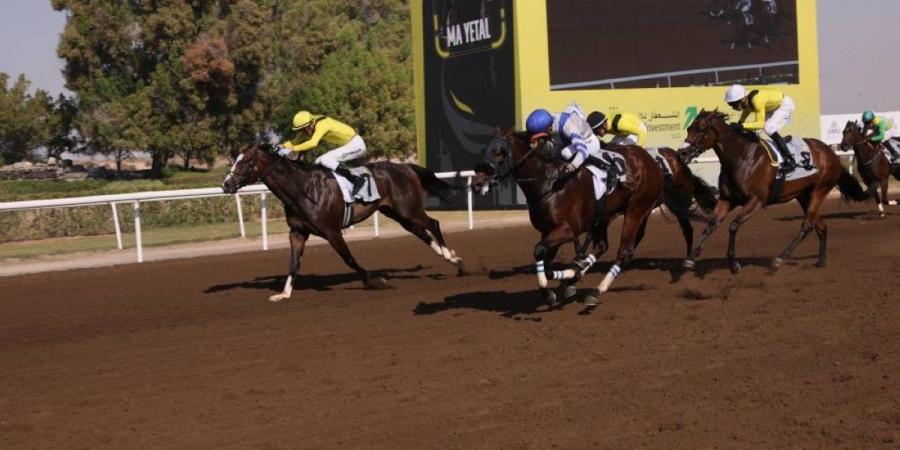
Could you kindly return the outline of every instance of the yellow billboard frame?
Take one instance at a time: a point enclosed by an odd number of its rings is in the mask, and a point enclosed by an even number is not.
[[[650,123],[647,144],[651,146],[679,146],[684,138],[685,122],[693,116],[689,109],[729,109],[723,100],[725,87],[708,87],[623,89],[598,89],[551,91],[546,0],[515,0],[514,8],[516,79],[516,124],[522,129],[526,116],[536,108],[544,108],[558,112],[575,101],[587,112],[595,109],[609,113],[628,111],[650,118],[657,114],[668,119],[668,126],[655,127]],[[785,131],[799,136],[819,138],[820,132],[819,68],[817,38],[816,5],[814,0],[797,0],[797,31],[800,84],[777,86],[796,101],[797,111]],[[672,115],[678,113],[677,123]]]

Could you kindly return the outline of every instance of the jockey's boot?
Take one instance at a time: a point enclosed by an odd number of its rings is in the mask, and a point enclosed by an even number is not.
[[[796,166],[796,162],[788,149],[783,137],[777,132],[771,134],[772,139],[776,146],[779,153],[782,155],[783,165],[779,170],[784,176],[794,170]]]
[[[339,164],[337,168],[333,171],[338,174],[348,179],[352,183],[353,189],[352,187],[351,197],[355,197],[359,191],[363,186],[365,181],[363,177],[355,175],[345,166],[343,164]]]

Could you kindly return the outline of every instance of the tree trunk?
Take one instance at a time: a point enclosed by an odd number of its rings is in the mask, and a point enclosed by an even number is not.
[[[192,155],[192,151],[186,151],[184,155],[183,168],[186,171],[190,169],[190,160]]]
[[[152,155],[152,162],[151,166],[150,175],[153,178],[162,178],[162,171],[166,164],[168,157],[167,153],[161,150],[155,149],[151,149]]]

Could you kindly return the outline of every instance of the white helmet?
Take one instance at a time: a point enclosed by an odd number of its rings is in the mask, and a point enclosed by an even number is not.
[[[728,88],[725,95],[725,99],[726,103],[731,103],[736,102],[743,99],[746,95],[746,90],[742,85],[738,84],[734,84]]]

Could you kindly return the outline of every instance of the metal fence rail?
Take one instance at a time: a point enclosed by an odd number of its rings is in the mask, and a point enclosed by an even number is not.
[[[780,62],[707,68],[666,72],[648,74],[633,76],[579,82],[563,83],[550,86],[551,90],[559,90],[594,87],[597,86],[608,85],[614,90],[616,84],[639,81],[657,79],[667,79],[668,87],[671,87],[673,77],[713,73],[715,77],[715,84],[721,83],[719,73],[732,71],[757,69],[760,76],[763,76],[763,68],[782,67],[798,65],[798,60]]]
[[[110,205],[115,230],[117,249],[123,250],[122,235],[117,206],[121,204],[131,204],[134,216],[136,258],[138,262],[144,262],[141,220],[141,202],[150,202],[234,196],[235,200],[241,238],[247,238],[241,201],[241,196],[260,195],[261,246],[263,250],[269,250],[267,221],[268,195],[272,193],[263,185],[253,185],[242,188],[237,194],[224,194],[220,188],[208,188],[142,192],[54,199],[0,202],[0,212],[105,205]],[[436,173],[437,177],[442,179],[462,177],[467,178],[467,186],[470,186],[474,171],[448,172]],[[468,189],[467,206],[469,229],[474,229],[473,202],[472,190]],[[374,236],[380,236],[379,214],[377,211],[373,216]]]

